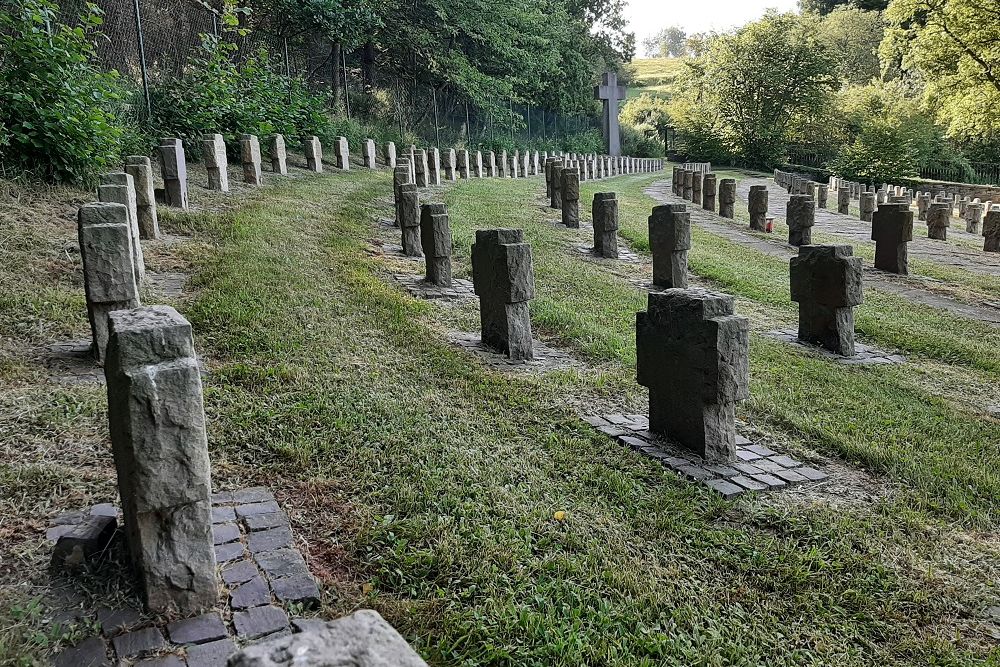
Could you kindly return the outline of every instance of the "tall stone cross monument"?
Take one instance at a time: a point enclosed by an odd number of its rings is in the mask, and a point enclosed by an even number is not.
[[[608,72],[603,75],[602,85],[595,87],[595,99],[603,100],[603,129],[607,153],[611,156],[621,156],[621,146],[619,122],[619,101],[626,98],[626,88],[617,85],[617,75],[613,72]]]

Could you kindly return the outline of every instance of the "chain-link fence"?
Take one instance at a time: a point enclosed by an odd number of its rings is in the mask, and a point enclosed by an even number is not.
[[[272,68],[305,81],[311,90],[329,97],[332,112],[352,118],[394,126],[402,134],[411,133],[441,146],[457,143],[483,145],[505,140],[515,142],[554,139],[600,127],[597,117],[585,114],[573,115],[560,114],[508,100],[494,100],[484,109],[448,88],[437,88],[415,80],[382,75],[376,54],[341,50],[333,40],[321,35],[282,35],[282,28],[256,16],[239,37],[221,30],[219,0],[92,0],[104,14],[96,52],[104,68],[117,70],[126,80],[134,82],[137,98],[132,106],[136,115],[149,114],[151,105],[158,103],[148,93],[156,84],[183,76],[205,35],[224,35],[238,46],[235,57],[245,59],[266,49]],[[62,21],[73,24],[84,10],[88,0],[65,0],[60,5]],[[365,68],[365,57],[376,59]]]

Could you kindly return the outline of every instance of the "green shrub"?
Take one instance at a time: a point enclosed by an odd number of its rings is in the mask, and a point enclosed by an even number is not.
[[[871,119],[854,141],[843,149],[827,166],[835,173],[846,178],[869,183],[894,182],[904,178],[917,176],[916,161],[916,152],[908,135],[897,125],[881,119]]]
[[[643,124],[638,126],[628,125],[622,125],[622,153],[627,156],[647,158],[664,156],[664,145],[657,135],[657,129],[651,125]]]
[[[288,77],[272,69],[266,50],[261,50],[239,65],[235,60],[236,45],[213,35],[203,35],[201,47],[195,50],[182,77],[155,86],[151,89],[152,115],[150,124],[163,136],[172,136],[191,141],[193,148],[198,146],[197,140],[204,134],[221,133],[231,142],[245,132],[263,137],[277,133],[287,135],[293,144],[298,137],[312,135],[327,138],[333,136],[331,122],[326,111],[327,97],[310,92],[302,79]]]
[[[17,0],[0,9],[0,165],[5,173],[25,172],[49,181],[81,183],[91,181],[120,157],[120,144],[124,131],[115,111],[122,99],[116,73],[104,73],[95,66],[90,34],[102,23],[97,7],[89,3],[76,28],[57,22],[58,5],[48,0]]]

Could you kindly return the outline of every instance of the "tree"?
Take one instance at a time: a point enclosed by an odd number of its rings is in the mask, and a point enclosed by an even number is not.
[[[687,54],[687,35],[682,29],[676,26],[671,26],[663,29],[654,35],[644,40],[643,45],[647,57],[680,57]]]
[[[877,12],[860,10],[852,7],[841,6],[824,16],[819,25],[819,40],[835,60],[838,73],[841,79],[850,83],[863,84],[880,75],[879,47],[883,37],[884,25],[881,15]]]
[[[831,170],[844,177],[871,183],[879,183],[917,176],[916,166],[916,154],[910,138],[902,128],[886,120],[872,119],[864,125],[861,133],[828,165]]]
[[[924,102],[953,139],[963,141],[1000,140],[1000,0],[893,0],[885,13],[889,26],[880,51],[884,62],[899,60],[901,69],[925,81]]]
[[[799,0],[799,5],[802,12],[823,15],[829,14],[839,7],[850,7],[861,10],[868,11],[881,11],[885,9],[889,3],[889,0]]]
[[[711,91],[711,102],[718,110],[724,141],[736,155],[752,165],[766,166],[774,164],[783,152],[788,124],[795,114],[821,109],[835,84],[834,64],[819,43],[816,19],[789,14],[768,13],[765,17],[740,29],[736,33],[717,37],[712,43],[706,58],[706,79]]]

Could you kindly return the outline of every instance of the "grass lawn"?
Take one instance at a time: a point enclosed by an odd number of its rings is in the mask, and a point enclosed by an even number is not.
[[[164,228],[193,237],[153,256],[149,266],[188,270],[194,298],[180,303],[212,372],[204,379],[213,472],[217,488],[267,483],[289,513],[311,567],[326,589],[322,614],[333,617],[362,606],[378,609],[433,665],[996,665],[1000,655],[982,612],[1000,598],[1000,424],[981,409],[1000,402],[999,334],[881,294],[858,308],[858,327],[865,340],[906,352],[909,364],[877,369],[834,365],[770,339],[764,331],[796,320],[787,292],[787,265],[697,229],[690,258],[695,280],[736,295],[738,312],[751,318],[751,400],[738,408],[741,420],[797,456],[837,471],[837,482],[821,492],[802,491],[722,501],[707,490],[679,481],[649,460],[595,433],[579,418],[584,411],[644,411],[645,391],[635,383],[634,316],[646,298],[630,281],[647,273],[648,265],[588,261],[571,246],[588,241],[581,232],[558,227],[540,202],[541,179],[469,181],[443,190],[453,229],[455,275],[468,277],[470,244],[478,227],[522,227],[533,249],[537,297],[530,306],[537,336],[578,356],[580,369],[526,375],[494,372],[446,340],[447,330],[474,331],[479,320],[473,304],[443,306],[410,298],[387,279],[388,272],[418,266],[380,254],[375,216],[391,217],[390,174],[361,171],[298,179],[253,195],[228,212],[165,216]],[[73,228],[65,224],[0,248],[0,335],[10,356],[0,368],[0,517],[0,664],[29,665],[62,638],[48,631],[45,609],[25,586],[45,568],[44,516],[115,497],[101,387],[52,385],[30,356],[36,345],[88,332],[76,266],[58,252]],[[615,190],[621,201],[622,237],[647,261],[646,221],[653,203],[641,190],[662,174],[583,184],[584,211],[594,192]],[[27,290],[28,274],[45,277]]]
[[[628,91],[628,97],[632,98],[644,93],[651,94],[655,96],[669,97],[674,86],[683,71],[685,58],[648,58],[646,59],[634,59],[629,66],[634,73],[632,83]]]

